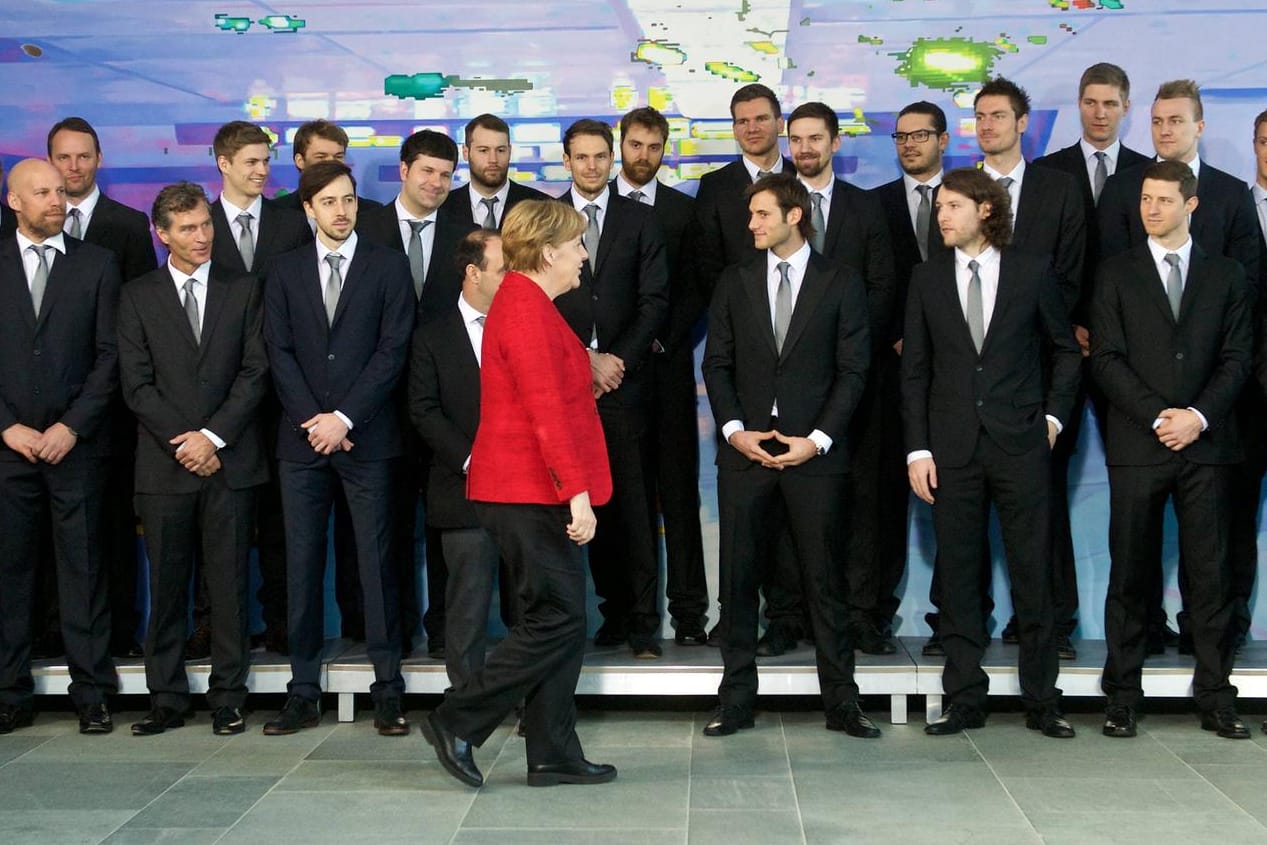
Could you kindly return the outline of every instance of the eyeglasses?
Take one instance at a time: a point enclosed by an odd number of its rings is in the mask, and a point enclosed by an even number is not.
[[[891,138],[899,145],[905,144],[908,139],[917,143],[924,143],[936,134],[934,130],[926,129],[923,129],[910,132],[897,132],[891,133]]]

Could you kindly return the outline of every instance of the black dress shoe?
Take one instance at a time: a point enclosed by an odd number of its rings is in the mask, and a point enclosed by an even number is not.
[[[0,704],[0,735],[10,733],[16,729],[33,725],[33,709],[29,706],[23,707],[18,705]]]
[[[628,641],[629,635],[627,626],[622,622],[615,620],[607,619],[595,633],[594,642],[595,647],[609,647],[625,645]]]
[[[225,736],[245,733],[245,718],[240,707],[221,706],[214,711],[212,723],[213,735]]]
[[[780,625],[771,625],[759,640],[756,649],[756,656],[771,657],[779,656],[796,648],[800,639],[799,633]]]
[[[1105,736],[1117,738],[1131,738],[1137,736],[1137,721],[1134,709],[1125,705],[1111,705],[1106,708],[1106,716],[1102,731]]]
[[[320,702],[310,701],[296,695],[290,695],[277,717],[265,723],[263,727],[263,734],[268,736],[291,735],[302,729],[316,727],[320,724],[321,716]]]
[[[155,706],[139,722],[131,724],[131,733],[135,736],[146,736],[162,734],[167,730],[182,727],[185,723],[182,712],[175,709],[161,706]]]
[[[1010,645],[1018,645],[1019,641],[1018,624],[1015,616],[1012,616],[1005,626],[1000,636],[1002,643]]]
[[[410,733],[410,724],[403,714],[400,699],[396,697],[389,697],[383,699],[377,704],[373,724],[380,736],[404,736]]]
[[[1231,739],[1250,739],[1250,733],[1248,728],[1232,707],[1224,707],[1211,711],[1204,711],[1201,715],[1201,726],[1203,730],[1215,732],[1221,737]]]
[[[652,637],[644,635],[631,635],[628,640],[634,659],[656,659],[662,657],[663,653],[662,647],[658,641]]]
[[[961,707],[951,704],[939,718],[927,724],[924,729],[925,733],[931,735],[950,735],[959,733],[966,729],[982,728],[986,720],[985,714],[980,711]]]
[[[617,770],[613,765],[592,763],[583,759],[557,764],[546,764],[528,765],[527,784],[534,787],[554,786],[560,784],[598,784],[610,782],[617,777]]]
[[[79,712],[79,733],[84,734],[107,734],[113,731],[113,723],[108,708],[103,701],[85,706]]]
[[[896,645],[870,621],[850,626],[850,632],[854,648],[866,654],[877,655],[890,655],[896,653]]]
[[[1031,730],[1041,731],[1043,735],[1052,738],[1075,738],[1075,731],[1072,725],[1059,712],[1049,711],[1047,712],[1031,712],[1026,714],[1026,727]]]
[[[210,658],[211,648],[211,632],[209,626],[199,625],[194,631],[186,643],[184,659],[188,661],[204,660]]]
[[[709,630],[706,644],[710,647],[720,648],[721,642],[720,622]]]
[[[857,701],[840,704],[826,713],[826,729],[834,731],[842,731],[853,737],[868,739],[877,738],[881,735],[881,731],[861,709]]]
[[[703,646],[708,644],[709,636],[705,630],[703,625],[697,622],[693,623],[679,622],[676,628],[674,638],[676,644],[680,646]]]
[[[945,652],[944,647],[941,639],[939,633],[934,633],[928,639],[923,646],[921,650],[922,655],[926,657],[945,657]]]
[[[451,733],[436,720],[434,712],[421,722],[421,729],[428,743],[432,745],[442,766],[448,773],[467,786],[478,787],[483,784],[483,777],[474,762],[470,743]]]
[[[1076,649],[1068,635],[1057,635],[1055,644],[1058,658],[1062,660],[1074,660],[1078,657]]]
[[[710,720],[703,729],[703,735],[711,737],[715,737],[731,735],[742,729],[748,729],[754,727],[754,720],[751,710],[733,705],[719,705]]]

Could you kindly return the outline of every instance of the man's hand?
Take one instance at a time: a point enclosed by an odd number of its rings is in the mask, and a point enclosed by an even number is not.
[[[780,468],[775,458],[765,451],[760,443],[773,437],[777,434],[772,431],[757,431],[741,430],[733,433],[728,440],[729,444],[750,460],[759,463],[766,468],[775,469]]]
[[[1076,324],[1073,326],[1075,337],[1081,349],[1083,357],[1087,357],[1090,355],[1089,338],[1089,330],[1085,327]]]
[[[321,455],[329,455],[338,450],[351,448],[343,446],[349,432],[348,428],[334,413],[319,413],[300,425],[308,434],[308,441],[314,450]]]
[[[1163,445],[1177,453],[1198,439],[1202,429],[1200,417],[1188,409],[1169,408],[1160,412],[1158,416],[1163,422],[1154,432]]]
[[[177,447],[174,458],[188,471],[198,475],[205,475],[202,471],[209,462],[215,455],[217,448],[213,442],[199,431],[187,431],[171,439],[169,443]]]
[[[625,366],[622,359],[612,354],[588,350],[593,384],[596,397],[604,393],[610,392],[619,388],[623,380],[625,372]]]
[[[44,431],[33,450],[36,457],[52,465],[57,465],[76,444],[77,438],[65,424],[57,422]]]
[[[1054,448],[1055,443],[1060,432],[1057,428],[1054,422],[1053,423],[1050,419],[1046,420],[1047,430],[1047,438],[1049,446],[1049,450]]]
[[[903,339],[899,339],[891,346],[899,357],[902,355],[903,345]]]
[[[4,444],[31,463],[37,463],[39,459],[35,453],[35,449],[39,444],[41,436],[39,431],[19,423],[15,423],[3,431],[2,435]]]
[[[935,502],[933,492],[938,486],[935,462],[932,458],[922,458],[908,464],[908,476],[912,490],[921,500],[931,505]]]
[[[788,451],[773,459],[780,469],[788,467],[799,466],[817,455],[817,445],[807,437],[786,436],[775,430],[774,435],[776,440],[788,446]]]
[[[213,454],[200,468],[195,471],[195,474],[201,477],[209,477],[221,469],[221,463],[217,455]]]

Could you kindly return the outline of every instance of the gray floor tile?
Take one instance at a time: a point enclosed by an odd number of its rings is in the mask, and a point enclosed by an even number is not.
[[[1034,815],[1032,819],[1047,845],[1193,845],[1197,843],[1217,843],[1221,845],[1258,845],[1267,840],[1267,830],[1246,817],[1234,818],[1209,814],[1133,812],[1115,813],[1099,813],[1082,811],[1072,818],[1068,813]]]
[[[417,791],[434,787],[436,774],[442,774],[436,761],[432,759],[427,761],[405,762],[390,760],[370,761],[322,760],[302,762],[278,783],[277,792],[291,792],[295,791],[353,793],[351,792]]]
[[[417,714],[411,714],[411,719],[415,724],[410,734],[403,737],[380,737],[368,717],[359,722],[338,724],[322,742],[307,755],[308,760],[383,760],[409,761],[431,756],[431,752],[416,726]]]
[[[1200,780],[1093,778],[1081,777],[1064,777],[1008,778],[1005,783],[1012,797],[1027,815],[1038,813],[1079,813],[1125,809],[1142,813],[1210,812],[1215,813],[1237,812],[1233,803],[1210,784]]]
[[[776,776],[753,776],[738,775],[731,777],[692,777],[690,783],[691,809],[752,809],[797,810],[797,801],[790,775]]]
[[[190,721],[186,726],[157,736],[139,737],[131,735],[130,724],[140,719],[144,714],[138,712],[112,713],[115,728],[112,734],[87,736],[78,734],[77,729],[60,733],[29,752],[23,762],[67,762],[81,760],[87,757],[100,761],[158,763],[172,763],[186,762],[193,764],[204,761],[234,739],[212,735],[208,719]]]
[[[456,793],[437,790],[423,798],[393,793],[360,793],[341,799],[326,793],[270,793],[225,834],[222,845],[258,845],[265,842],[302,842],[306,845],[346,845],[350,843],[373,842],[379,845],[442,845],[451,840],[471,801],[471,792]]]
[[[464,826],[452,840],[452,845],[563,845],[643,845],[684,845],[687,841],[687,829],[646,829],[634,831],[600,828],[561,830],[530,830],[514,828],[469,828]]]
[[[34,735],[23,730],[17,733],[0,737],[0,766],[7,764],[46,742],[50,741],[50,737],[46,735]]]
[[[578,720],[577,732],[587,753],[592,748],[690,746],[693,736],[693,725],[689,714],[675,713],[607,711],[585,714]]]
[[[0,829],[3,833],[5,841],[11,843],[57,843],[61,845],[93,845],[101,841],[128,819],[132,811],[115,809],[65,809],[55,813],[42,809],[7,809],[14,804],[6,794],[4,808],[0,810]]]
[[[1195,768],[1198,774],[1229,799],[1262,824],[1267,824],[1267,768],[1260,764],[1249,765],[1222,764],[1218,765],[1197,764]]]
[[[187,777],[174,785],[129,821],[126,829],[149,828],[226,828],[234,823],[277,783],[277,779],[264,777]]]
[[[734,735],[723,737],[712,737],[696,736],[691,747],[691,773],[692,777],[705,776],[729,776],[737,774],[754,775],[786,775],[789,770],[787,750],[781,730],[776,723],[764,729],[740,731]]]
[[[973,825],[949,825],[913,824],[904,821],[867,816],[862,819],[846,816],[829,822],[813,819],[803,819],[807,845],[935,845],[1043,845],[1043,839],[1029,825],[1008,827],[994,826],[984,823]]]
[[[687,842],[691,845],[734,845],[737,841],[758,842],[764,845],[804,845],[805,840],[796,811],[755,810],[721,810],[693,809],[690,814],[690,823]]]
[[[188,773],[190,767],[186,764],[97,762],[88,758],[75,763],[56,763],[19,761],[0,769],[0,792],[8,808],[55,810],[136,810],[142,808]]]
[[[226,831],[222,828],[131,828],[125,826],[106,839],[101,845],[213,845]]]

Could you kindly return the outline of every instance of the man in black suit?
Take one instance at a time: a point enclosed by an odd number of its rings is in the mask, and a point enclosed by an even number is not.
[[[909,479],[916,496],[932,505],[941,586],[940,633],[946,657],[941,683],[950,706],[924,730],[935,736],[985,725],[989,680],[980,663],[989,639],[982,604],[982,568],[989,566],[988,519],[991,503],[999,514],[1020,635],[1019,679],[1027,726],[1055,738],[1073,737],[1074,730],[1061,714],[1051,598],[1050,518],[1050,451],[1074,403],[1081,356],[1048,260],[1006,247],[1010,236],[1010,201],[1005,187],[978,169],[961,169],[945,174],[937,199],[938,221],[945,243],[955,250],[916,267],[910,284],[902,357],[902,395]]]
[[[346,152],[349,142],[346,132],[335,123],[322,119],[302,123],[296,130],[292,140],[293,164],[300,173],[308,165],[323,161],[333,160],[346,163]],[[297,190],[273,198],[273,204],[277,207],[302,212],[302,203]],[[358,208],[363,210],[381,205],[377,201],[358,195]],[[316,225],[309,221],[311,227]]]
[[[698,402],[693,350],[702,334],[703,301],[695,279],[693,253],[687,242],[694,213],[694,199],[657,179],[669,137],[668,123],[661,113],[647,106],[625,113],[620,122],[621,169],[610,186],[617,195],[651,206],[664,234],[666,260],[670,278],[668,316],[654,343],[648,361],[648,450],[654,469],[649,477],[653,498],[658,501],[664,528],[667,609],[673,621],[675,643],[688,646],[707,644],[705,625],[709,603],[700,520]]]
[[[486,113],[469,120],[464,129],[464,140],[461,148],[463,157],[468,163],[470,178],[468,183],[451,191],[443,202],[445,210],[452,213],[454,218],[471,227],[477,226],[492,231],[498,231],[506,213],[518,203],[527,199],[544,200],[552,197],[540,191],[510,180],[511,143],[509,126],[499,117]]]
[[[907,561],[909,483],[906,477],[900,410],[900,366],[907,292],[912,270],[917,265],[946,251],[934,210],[943,171],[943,156],[950,139],[943,109],[925,100],[906,105],[899,113],[893,136],[902,177],[873,189],[884,213],[892,245],[896,279],[892,319],[883,334],[883,345],[877,343],[872,364],[873,377],[884,384],[885,375],[892,386],[886,393],[888,418],[884,423],[883,440],[875,459],[884,463],[881,473],[898,472],[897,479],[885,480],[879,511],[885,522],[878,541],[880,571],[891,578],[877,593],[876,627],[893,618],[901,602],[896,592]],[[924,656],[944,656],[939,633],[939,617],[936,611],[924,615],[933,633],[923,647]],[[940,602],[939,580],[935,565],[930,599],[936,607]]]
[[[1093,371],[1109,403],[1106,443],[1110,490],[1110,577],[1105,610],[1107,657],[1101,685],[1107,697],[1105,736],[1130,737],[1136,734],[1136,712],[1143,700],[1142,677],[1153,583],[1159,577],[1165,504],[1173,498],[1188,579],[1185,601],[1196,660],[1193,687],[1202,727],[1226,738],[1247,739],[1250,733],[1235,711],[1237,689],[1229,683],[1235,645],[1230,626],[1233,596],[1229,557],[1235,466],[1243,457],[1234,408],[1250,368],[1252,352],[1251,301],[1243,268],[1234,260],[1205,251],[1189,233],[1188,217],[1199,207],[1197,179],[1183,161],[1165,161],[1145,167],[1139,208],[1148,241],[1104,262],[1098,272],[1091,321]]]
[[[462,219],[461,213],[445,206],[458,158],[458,147],[446,134],[423,129],[406,138],[400,152],[401,189],[394,202],[368,211],[358,219],[358,233],[370,242],[398,250],[408,256],[419,323],[449,310],[461,292],[462,277],[455,265],[456,246],[476,225]],[[406,653],[412,648],[412,639],[420,620],[427,638],[428,657],[445,660],[445,605],[447,570],[438,528],[426,527],[425,557],[427,600],[426,612],[420,615],[416,594],[418,564],[415,559],[416,508],[419,496],[427,489],[430,458],[410,421],[407,392],[407,370],[397,394],[396,404],[406,449],[401,471],[396,474],[396,561],[400,592],[402,628]]]
[[[401,641],[395,568],[392,564],[394,465],[405,451],[392,397],[403,369],[414,320],[408,262],[399,253],[357,238],[355,181],[345,164],[331,161],[306,167],[299,186],[306,213],[318,221],[317,241],[272,260],[265,272],[265,335],[273,381],[282,406],[277,451],[286,533],[291,670],[287,701],[280,715],[264,726],[266,735],[288,734],[320,723],[321,657],[324,638],[323,590],[329,517],[336,485],[343,488],[352,516],[363,595],[367,651],[376,675],[370,691],[375,704],[375,727],[381,735],[406,735],[410,727],[402,712]]]
[[[758,572],[780,525],[788,525],[805,590],[805,603],[811,623],[827,728],[867,739],[881,734],[859,707],[853,655],[847,632],[843,562],[849,488],[848,427],[865,389],[870,348],[863,281],[853,268],[816,255],[809,246],[811,206],[808,190],[790,174],[763,177],[747,190],[754,242],[766,255],[727,270],[713,300],[702,370],[717,424],[725,443],[717,454],[720,544],[722,679],[717,710],[704,729],[705,736],[724,736],[752,726],[757,693]]]
[[[111,199],[102,192],[96,180],[102,157],[97,131],[81,117],[68,117],[54,124],[47,135],[47,159],[60,171],[66,184],[67,214],[64,230],[69,236],[109,249],[115,254],[124,283],[156,269],[156,257],[146,214]],[[136,637],[142,620],[137,605],[138,546],[136,536],[136,516],[133,509],[133,468],[136,444],[136,420],[117,398],[111,409],[112,435],[115,439],[106,483],[104,539],[109,588],[112,632],[111,651],[117,657],[140,657],[142,653]],[[46,584],[50,598],[56,596],[56,583],[50,579]]]
[[[493,230],[479,229],[468,234],[457,246],[457,260],[464,269],[462,291],[451,310],[433,317],[414,330],[409,371],[409,400],[412,422],[431,452],[425,512],[428,525],[439,530],[448,569],[445,622],[445,663],[450,685],[459,688],[484,664],[489,607],[501,557],[492,535],[481,526],[466,495],[466,472],[479,419],[481,347],[485,315],[505,273],[500,237]],[[503,616],[511,609],[508,625],[514,623],[515,586],[504,579],[501,583]]]
[[[212,619],[212,667],[207,697],[213,711],[213,732],[219,736],[243,733],[249,657],[247,589],[255,491],[269,476],[257,410],[268,388],[260,284],[252,275],[222,273],[210,263],[213,227],[208,199],[201,187],[185,181],[161,189],[151,210],[158,236],[170,251],[167,265],[123,287],[118,314],[120,377],[124,399],[139,421],[136,467],[137,507],[143,521],[149,560],[150,610],[145,655],[152,710],[131,728],[134,735],[154,735],[182,725],[191,700],[183,656],[189,605],[188,586],[198,558],[207,587]]]
[[[900,461],[901,446],[898,438],[896,366],[898,359],[886,339],[892,317],[895,286],[892,244],[881,207],[876,197],[834,176],[831,159],[840,147],[838,116],[823,102],[807,102],[797,107],[787,119],[789,148],[799,179],[809,192],[811,202],[812,246],[823,257],[851,268],[862,277],[866,291],[872,349],[867,390],[850,423],[852,507],[845,568],[848,596],[850,639],[856,649],[872,654],[891,654],[897,651],[889,630],[896,605],[879,607],[881,594],[887,599],[901,581],[905,558],[884,553],[899,541],[905,546],[905,503],[896,509],[902,524],[895,523],[889,508],[909,495]]]
[[[594,639],[597,646],[628,644],[636,658],[659,658],[659,566],[650,451],[648,447],[647,366],[653,343],[662,331],[668,312],[668,270],[663,236],[654,212],[643,204],[617,195],[609,186],[614,140],[610,125],[583,118],[565,130],[563,163],[573,177],[570,189],[559,198],[587,217],[586,253],[579,286],[555,299],[557,308],[589,352],[592,375],[613,478],[611,502],[596,509],[600,526],[589,549],[589,563],[604,620]]]
[[[101,534],[105,469],[112,444],[109,427],[109,405],[118,388],[115,318],[120,281],[115,258],[108,250],[64,236],[65,196],[62,175],[46,161],[27,159],[15,166],[9,177],[8,200],[18,219],[17,234],[0,244],[0,417],[4,448],[0,453],[0,615],[0,734],[31,723],[33,683],[30,664],[32,598],[40,511],[50,512],[60,593],[62,631],[71,678],[69,694],[78,711],[80,733],[109,733],[113,726],[105,697],[118,689],[109,651],[110,632]]]
[[[0,200],[0,240],[10,237],[17,231],[17,223],[16,216],[6,201]],[[4,163],[0,162],[0,182],[2,182],[4,173],[3,164]]]

